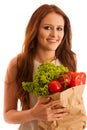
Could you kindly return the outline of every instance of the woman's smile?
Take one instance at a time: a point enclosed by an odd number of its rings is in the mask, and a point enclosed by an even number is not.
[[[65,24],[64,20],[62,16],[56,13],[52,12],[52,13],[47,14],[45,18],[44,17],[40,24],[38,32],[37,43],[38,41],[37,48],[37,49],[47,51],[47,50],[50,51],[55,51],[61,43],[62,40],[64,36],[64,24]]]
[[[48,43],[57,43],[58,41],[58,40],[50,38],[47,38]]]

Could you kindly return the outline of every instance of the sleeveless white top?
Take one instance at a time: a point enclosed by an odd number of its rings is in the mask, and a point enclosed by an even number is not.
[[[17,129],[20,130],[40,130],[40,128],[38,128],[38,121],[36,120],[32,121],[19,125],[21,126]],[[30,100],[30,108],[31,108],[36,104],[37,100],[37,98],[34,94],[30,93],[29,92]],[[42,64],[37,61],[34,61],[34,74],[35,72],[39,66],[40,65]],[[51,62],[57,65],[60,65],[60,61],[57,59],[55,60],[54,60]]]

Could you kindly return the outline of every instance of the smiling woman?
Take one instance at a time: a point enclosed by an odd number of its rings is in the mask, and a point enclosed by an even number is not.
[[[68,67],[71,71],[76,71],[77,66],[76,63],[76,56],[71,47],[72,36],[71,35],[71,28],[70,21],[66,14],[58,7],[56,5],[52,5],[44,4],[36,9],[36,10],[32,15],[27,26],[25,33],[25,37],[23,47],[23,49],[20,54],[19,54],[11,60],[7,68],[5,79],[4,100],[4,118],[7,123],[14,124],[18,124],[21,126],[17,129],[20,130],[26,130],[30,129],[37,130],[37,129],[41,130],[40,126],[38,125],[41,120],[45,121],[45,122],[49,121],[61,120],[61,118],[65,118],[68,114],[68,110],[67,108],[55,109],[52,111],[49,107],[51,108],[57,104],[59,104],[59,100],[51,102],[50,103],[50,99],[46,98],[42,99],[39,99],[34,95],[23,90],[22,87],[22,81],[33,81],[33,75],[38,67],[39,66],[47,61],[53,62],[56,65],[64,64],[63,65]],[[22,109],[18,110],[18,106],[17,104],[20,99]],[[83,128],[84,124],[82,124]]]
[[[55,57],[55,51],[61,43],[62,40],[64,35],[64,18],[60,15],[59,15],[56,13],[53,12],[48,14],[43,19],[40,24],[40,26],[38,30],[38,34],[37,38],[38,42],[37,47],[37,55],[35,57],[37,61],[44,63],[44,61],[48,60],[53,60]],[[49,50],[51,54],[51,58],[49,59]],[[45,54],[39,53],[42,51],[44,53],[45,50]],[[42,59],[42,55],[44,56],[43,58],[43,62]],[[54,50],[54,54],[53,52]],[[47,56],[47,60],[46,58]]]

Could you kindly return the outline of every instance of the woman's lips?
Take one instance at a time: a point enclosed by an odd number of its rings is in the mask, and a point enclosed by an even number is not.
[[[47,39],[48,42],[52,43],[56,43],[58,41],[55,39]]]

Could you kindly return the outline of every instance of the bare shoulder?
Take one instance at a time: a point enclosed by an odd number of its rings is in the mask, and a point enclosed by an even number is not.
[[[77,64],[77,55],[75,53],[73,56]]]
[[[16,66],[17,64],[17,57],[19,56],[14,56],[16,57],[13,57],[10,61],[8,65],[8,68],[12,68]]]
[[[17,57],[19,56],[16,56],[12,58],[8,65],[5,78],[5,81],[8,82],[14,81],[16,79],[17,69]]]
[[[73,54],[74,58],[77,59],[77,55],[75,54]]]
[[[17,93],[18,89],[16,80],[17,70],[17,58],[19,56],[17,56],[13,58],[12,58],[9,63],[7,69],[4,81],[4,103],[5,101],[4,105],[5,103],[4,107],[4,111],[7,112],[12,109],[17,109]]]

